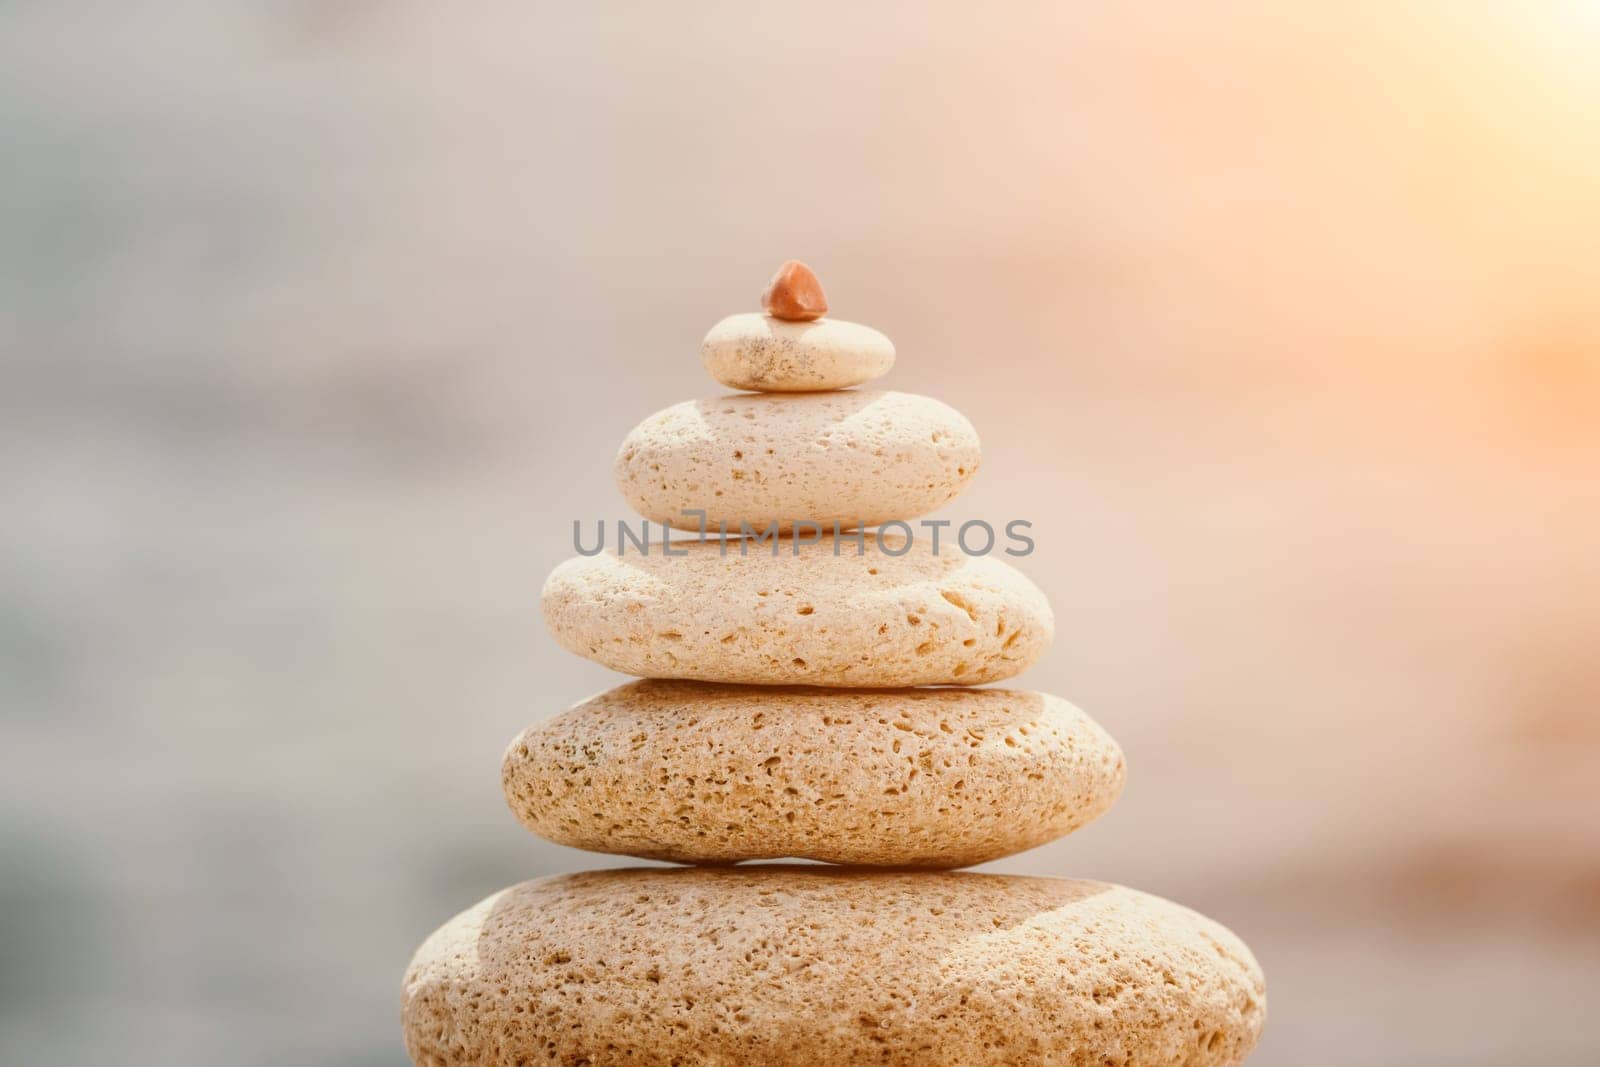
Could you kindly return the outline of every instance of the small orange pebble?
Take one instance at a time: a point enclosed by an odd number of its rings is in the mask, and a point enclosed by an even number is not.
[[[789,260],[782,265],[769,282],[761,298],[762,307],[775,318],[790,321],[808,321],[817,319],[827,312],[828,304],[820,283],[810,268],[799,260]]]

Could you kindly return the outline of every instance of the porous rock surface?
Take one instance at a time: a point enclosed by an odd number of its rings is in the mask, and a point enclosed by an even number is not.
[[[977,471],[981,452],[976,430],[958,411],[932,398],[892,391],[850,390],[833,392],[782,394],[738,394],[683,402],[649,416],[627,434],[613,466],[616,483],[630,507],[649,520],[681,529],[700,530],[702,511],[708,528],[738,534],[742,523],[757,531],[772,525],[785,532],[802,520],[841,530],[922,516],[956,499]]]
[[[1226,928],[1174,903],[1118,886],[1090,882],[946,872],[897,872],[761,866],[588,872],[527,882],[496,894],[443,925],[417,951],[404,979],[402,1018],[407,1049],[418,1065],[749,1065],[1071,1065],[1075,1067],[1216,1066],[1238,1064],[1257,1041],[1266,1014],[1262,974],[1246,946]]]
[[[556,567],[544,585],[541,608],[550,631],[563,648],[624,673],[645,677],[741,683],[874,687],[981,684],[1013,677],[1036,661],[1053,638],[1054,618],[1045,596],[1021,573],[994,556],[967,556],[946,542],[936,554],[929,537],[902,538],[862,533],[808,543],[799,538],[757,542],[690,541],[678,549],[684,556],[664,556],[658,544],[648,556],[633,552],[576,557]]]
[[[1124,758],[1114,740],[1088,716],[1061,698],[1035,692],[1000,689],[913,689],[867,690],[730,686],[691,682],[641,681],[611,689],[522,732],[506,750],[501,776],[508,805],[525,826],[550,840],[583,849],[678,861],[719,863],[790,857],[858,865],[956,867],[980,863],[1032,847],[1073,831],[1108,810],[1124,784]]]

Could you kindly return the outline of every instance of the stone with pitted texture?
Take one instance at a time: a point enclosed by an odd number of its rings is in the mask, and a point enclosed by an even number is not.
[[[535,1064],[658,1065],[708,1064],[819,1067],[873,1064],[967,1067],[1008,1064],[1224,1067],[1239,1063],[1257,1041],[1266,1011],[1261,972],[1246,946],[1223,926],[1166,900],[1105,883],[946,872],[917,873],[763,866],[754,868],[617,870],[548,877],[499,892],[445,924],[419,949],[404,979],[402,1017],[406,1044],[415,1063],[429,1067]]]
[[[930,685],[977,685],[1013,677],[1035,662],[1053,638],[1054,619],[1045,596],[1020,572],[993,556],[968,556],[946,545],[935,555],[929,538],[902,539],[865,533],[815,542],[691,541],[682,546],[683,557],[633,553],[574,558],[556,568],[543,587],[542,606],[547,625],[561,647],[624,673],[646,677],[757,684],[887,687]]]
[[[687,530],[699,530],[700,522],[738,534],[742,523],[757,531],[774,524],[784,533],[803,520],[846,529],[920,517],[956,499],[977,472],[981,451],[976,431],[960,413],[934,399],[892,391],[852,390],[822,393],[734,395],[684,402],[649,416],[626,436],[613,466],[617,484],[628,504],[648,520]]]
[[[508,804],[524,826],[553,841],[590,850],[693,863],[720,863],[792,857],[858,865],[957,867],[989,861],[1061,837],[1106,812],[1123,788],[1123,754],[1108,734],[1083,712],[1058,697],[1026,690],[929,688],[864,690],[741,686],[646,680],[614,688],[524,731],[506,750],[501,775]]]

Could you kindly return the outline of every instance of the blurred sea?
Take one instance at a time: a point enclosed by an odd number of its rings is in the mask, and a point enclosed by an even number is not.
[[[1023,566],[1054,601],[1057,646],[1020,684],[1064,694],[1096,715],[1126,747],[1131,780],[1117,809],[1091,828],[991,868],[1108,879],[1171,896],[1232,926],[1266,967],[1272,1016],[1256,1065],[1363,1067],[1595,1063],[1600,964],[1600,383],[1600,10],[1589,4],[854,6],[445,5],[287,2],[0,6],[0,1064],[401,1064],[397,986],[411,951],[434,926],[500,886],[545,873],[627,862],[548,846],[516,826],[498,792],[500,749],[524,725],[622,679],[558,651],[537,617],[543,575],[570,552],[571,522],[625,514],[608,472],[617,442],[647,412],[713,390],[695,354],[711,322],[748,307],[783,258],[815,266],[839,316],[883,328],[901,353],[887,384],[954,403],[984,435],[984,470],[944,518],[1031,519],[1040,548]]]

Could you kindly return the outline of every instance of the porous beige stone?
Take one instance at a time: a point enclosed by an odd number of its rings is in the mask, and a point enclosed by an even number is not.
[[[755,867],[617,870],[566,875],[524,883],[490,897],[439,928],[418,950],[403,981],[402,1020],[408,1053],[422,1067],[585,1064],[839,1067],[862,1064],[980,1067],[984,1065],[1220,1067],[1240,1063],[1258,1040],[1265,1016],[1264,977],[1246,946],[1225,927],[1164,899],[1104,883],[946,872],[900,872],[759,866]]]
[[[614,464],[615,481],[630,506],[651,521],[696,531],[701,520],[684,512],[702,510],[711,529],[725,523],[730,533],[738,533],[741,522],[757,530],[776,522],[785,531],[802,519],[844,529],[921,516],[954,500],[976,473],[981,455],[977,433],[959,412],[932,398],[890,391],[855,390],[800,394],[738,394],[679,403],[645,419],[626,436]]]
[[[786,321],[763,313],[741,313],[724,318],[707,333],[701,345],[701,359],[707,371],[720,383],[732,389],[766,392],[804,392],[843,389],[873,381],[887,372],[894,364],[895,348],[887,336],[870,327],[834,318],[805,322]]]
[[[864,533],[806,543],[801,538],[779,538],[766,542],[687,541],[681,558],[633,552],[573,558],[554,569],[543,588],[542,609],[549,630],[563,648],[629,675],[721,682],[868,687],[983,684],[1015,676],[1036,661],[1053,638],[1054,619],[1045,597],[1026,577],[996,557],[964,555],[946,540],[935,555],[930,537],[901,538]]]
[[[1122,751],[1098,724],[1065,700],[1042,693],[1001,689],[928,689],[858,690],[721,685],[678,681],[641,681],[609,690],[522,732],[506,749],[501,779],[510,810],[532,831],[558,843],[596,851],[694,863],[793,857],[856,865],[958,867],[989,861],[1063,836],[1107,811],[1122,789],[1125,769]]]

